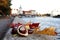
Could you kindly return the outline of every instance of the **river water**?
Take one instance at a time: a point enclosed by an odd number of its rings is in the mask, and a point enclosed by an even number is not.
[[[26,22],[25,23],[29,22],[34,23],[41,23],[39,25],[41,30],[42,30],[47,27],[54,26],[56,28],[60,29],[60,18],[56,18],[48,17],[26,17],[18,18],[20,17],[15,17],[14,21],[12,21],[16,23],[17,22],[24,22],[22,23]]]

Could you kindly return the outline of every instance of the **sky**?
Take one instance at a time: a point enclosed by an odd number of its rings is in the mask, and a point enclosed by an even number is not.
[[[18,9],[21,5],[23,11],[24,10],[36,10],[37,12],[44,13],[51,13],[52,10],[56,10],[54,11],[59,10],[60,12],[60,0],[12,0],[11,4],[12,3],[11,9],[12,8],[17,8]],[[58,13],[53,13],[56,14],[60,14]]]

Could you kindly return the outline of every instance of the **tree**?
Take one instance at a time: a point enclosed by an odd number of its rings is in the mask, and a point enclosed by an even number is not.
[[[11,0],[0,0],[0,10],[2,10],[2,11],[5,15],[9,15],[11,10],[10,5],[11,7]]]

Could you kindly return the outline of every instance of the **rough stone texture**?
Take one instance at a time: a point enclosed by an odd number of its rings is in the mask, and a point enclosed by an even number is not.
[[[13,29],[9,29],[5,36],[3,40],[55,40],[55,36],[53,36],[41,35],[34,34],[30,34],[26,37],[24,37],[14,36],[16,37],[12,36],[11,31]]]

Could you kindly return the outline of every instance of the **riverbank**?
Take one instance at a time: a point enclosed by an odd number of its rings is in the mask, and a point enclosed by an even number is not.
[[[32,22],[30,23],[34,23],[39,22],[41,24],[39,25],[40,27],[39,26],[40,30],[42,30],[46,28],[47,26],[47,28],[51,26],[54,26],[55,27],[57,32],[60,32],[60,20],[59,18],[46,17],[25,17],[19,18],[21,17],[15,17],[14,21],[12,22],[15,23],[19,23],[17,22],[24,23],[25,22],[26,23],[30,21]],[[16,37],[12,36],[11,31],[11,27],[6,34],[4,38],[4,40],[55,40],[55,37],[51,36],[41,35],[31,34],[30,36],[30,34],[26,37],[22,37],[14,36]],[[57,37],[60,38],[60,36]],[[59,30],[57,30],[58,28]],[[59,38],[59,40],[60,40],[60,39]]]

